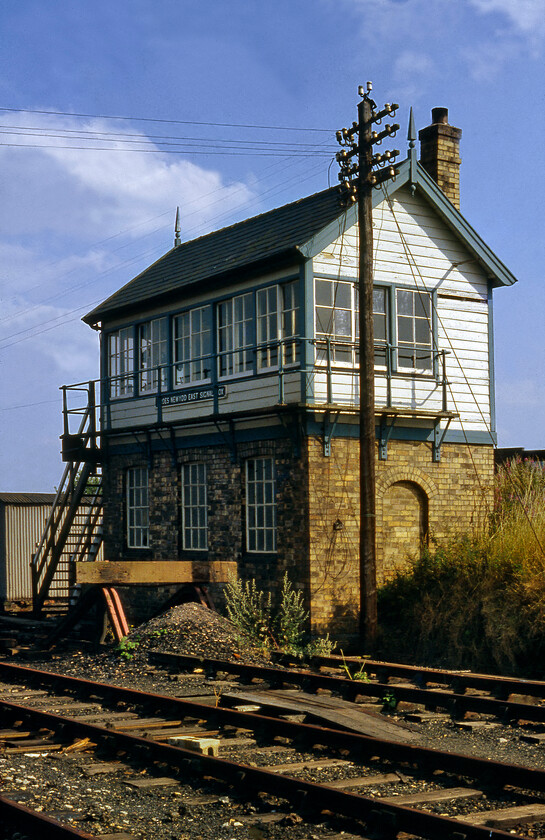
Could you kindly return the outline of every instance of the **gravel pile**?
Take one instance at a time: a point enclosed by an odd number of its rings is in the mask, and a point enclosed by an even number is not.
[[[136,659],[145,658],[150,651],[158,651],[255,663],[263,663],[267,661],[260,650],[241,640],[238,631],[228,619],[207,608],[195,603],[188,603],[172,608],[160,616],[154,618],[134,629],[121,646]]]

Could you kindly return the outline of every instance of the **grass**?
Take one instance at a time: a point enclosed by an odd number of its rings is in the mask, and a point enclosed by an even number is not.
[[[408,570],[401,573],[379,591],[379,611],[381,627],[381,654],[387,657],[457,668],[466,668],[545,676],[545,469],[535,462],[515,460],[500,467],[495,478],[494,510],[469,532],[452,536],[423,551]]]

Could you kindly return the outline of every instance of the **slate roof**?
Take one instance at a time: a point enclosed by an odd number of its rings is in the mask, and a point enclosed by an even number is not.
[[[334,187],[182,244],[171,250],[83,318],[87,324],[97,324],[105,315],[112,316],[126,309],[150,303],[153,299],[167,296],[191,285],[257,264],[271,262],[291,254],[294,259],[302,259],[302,255],[296,250],[344,212],[339,199],[339,187]]]

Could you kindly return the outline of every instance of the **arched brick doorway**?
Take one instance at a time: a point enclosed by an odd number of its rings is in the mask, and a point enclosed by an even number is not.
[[[407,480],[400,480],[389,485],[384,492],[383,499],[382,561],[378,576],[380,584],[392,578],[396,572],[406,566],[411,558],[417,556],[428,537],[428,497],[422,488],[414,482]]]

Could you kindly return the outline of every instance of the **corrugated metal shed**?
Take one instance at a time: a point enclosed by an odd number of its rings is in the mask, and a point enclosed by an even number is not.
[[[36,493],[0,493],[0,603],[31,599],[32,595],[31,570],[30,566],[31,560],[41,536],[55,497],[54,494]]]

